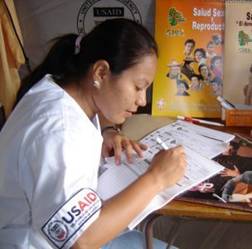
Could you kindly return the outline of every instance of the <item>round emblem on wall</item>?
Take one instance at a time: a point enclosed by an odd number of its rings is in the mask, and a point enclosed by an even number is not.
[[[131,19],[141,24],[142,24],[142,20],[140,12],[138,8],[134,2],[130,0],[86,0],[82,5],[78,13],[77,22],[77,29],[79,33],[88,33],[92,29],[98,24],[103,21],[107,19],[116,18],[126,18]]]
[[[68,235],[68,229],[64,223],[60,221],[52,221],[48,226],[48,234],[52,239],[56,241],[61,242],[67,239]]]

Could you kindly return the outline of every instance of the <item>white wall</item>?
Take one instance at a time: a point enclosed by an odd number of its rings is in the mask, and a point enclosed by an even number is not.
[[[78,14],[80,10],[88,9],[84,18],[81,13],[79,21],[84,20],[85,24],[81,25],[86,28],[87,31],[94,26],[94,21],[104,20],[104,17],[94,17],[93,12],[94,7],[124,7],[124,17],[135,19],[142,19],[142,23],[153,33],[154,4],[154,0],[134,0],[130,1],[118,0],[86,0],[88,1],[79,0],[15,0],[16,7],[24,39],[24,45],[32,66],[33,67],[39,63],[45,55],[50,45],[49,42],[54,37],[67,33],[77,33],[77,26]]]

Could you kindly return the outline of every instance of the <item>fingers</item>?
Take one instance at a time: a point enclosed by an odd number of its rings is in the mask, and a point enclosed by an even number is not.
[[[239,173],[240,172],[238,168],[234,165],[235,166],[233,166],[235,171]]]
[[[226,168],[220,172],[220,174],[222,177],[229,176],[229,172],[230,170]]]
[[[110,132],[112,133],[106,133],[106,136],[102,136],[104,137],[102,148],[102,155],[103,157],[107,157],[114,156],[115,158],[115,164],[118,165],[119,165],[121,161],[121,157],[120,156],[122,151],[121,144],[121,137],[118,133],[114,133]]]
[[[110,155],[108,147],[103,144],[102,149],[102,155],[104,158],[109,157],[109,153]]]
[[[132,156],[135,151],[139,157],[143,157],[143,151],[147,149],[147,146],[143,144],[137,143],[139,142],[134,141],[122,136],[118,137],[119,138],[115,138],[113,144],[114,153],[115,159],[117,165],[120,164],[120,156],[123,150],[124,150],[126,157],[127,161],[130,163],[132,163]]]
[[[125,151],[126,157],[128,162],[131,163],[132,163],[132,156],[134,149],[133,151],[133,146],[131,145],[130,140],[126,139],[125,138],[122,142],[122,145]]]
[[[179,146],[176,146],[170,149],[170,150],[174,150],[178,153],[186,154],[185,153],[185,151],[183,146],[181,145],[177,145]]]
[[[109,157],[113,155],[113,146],[112,144],[103,142],[102,147],[102,155],[104,158]]]
[[[137,141],[130,141],[132,142],[132,146],[134,150],[137,154],[139,157],[143,157],[143,151],[144,151],[148,149],[148,146],[144,144],[136,142]]]
[[[149,169],[152,174],[157,180],[159,183],[160,190],[173,185],[180,180],[183,176],[185,172],[187,163],[186,164],[186,159],[185,152],[182,146],[178,146],[167,150],[163,150],[157,153],[153,159],[151,163],[151,167]]]
[[[232,176],[232,177],[236,176],[240,174],[239,170],[234,164],[233,168],[235,169],[230,169],[226,168],[219,174],[223,177],[227,177]]]
[[[115,159],[116,164],[119,165],[121,160],[121,154],[124,149],[127,161],[130,163],[132,163],[132,154],[133,154],[135,150],[139,156],[141,155],[142,151],[140,147],[140,146],[137,145],[137,143],[125,137],[120,135],[119,137],[119,135],[113,139],[113,147]]]
[[[143,151],[147,149],[147,145],[142,144],[128,138],[121,134],[115,133],[106,133],[106,137],[105,135],[104,138],[102,150],[102,155],[105,157],[110,156],[113,154],[115,158],[115,162],[118,166],[121,162],[121,154],[124,149],[127,161],[132,164],[132,156],[135,151],[139,157],[143,157]]]
[[[167,151],[169,157],[171,156],[178,159],[180,161],[185,162],[186,160],[185,150],[184,149],[182,145],[178,145],[178,146],[172,148],[168,150]]]
[[[129,163],[132,163],[132,156],[135,151],[139,157],[143,157],[143,151],[147,149],[148,148],[147,145],[142,144],[132,140],[126,139],[125,138],[122,142],[122,145],[125,151],[126,157]]]
[[[121,141],[120,137],[117,137],[114,139],[113,146],[115,161],[116,165],[119,165],[121,162],[121,158],[122,148]]]
[[[220,174],[221,177],[226,177],[227,175],[225,171],[222,171]]]

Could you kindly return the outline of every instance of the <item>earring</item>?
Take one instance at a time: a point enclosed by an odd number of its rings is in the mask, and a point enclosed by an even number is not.
[[[98,80],[94,80],[93,82],[93,86],[97,88],[98,89],[100,89],[100,85],[101,86],[99,81]]]

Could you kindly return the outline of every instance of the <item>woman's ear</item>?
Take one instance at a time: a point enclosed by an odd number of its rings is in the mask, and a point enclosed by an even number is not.
[[[93,77],[94,81],[96,80],[100,82],[102,85],[102,83],[106,77],[107,78],[110,74],[110,68],[109,63],[105,60],[98,60],[98,62],[97,60],[93,66],[93,69],[92,74],[93,72]]]

